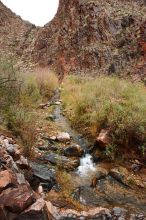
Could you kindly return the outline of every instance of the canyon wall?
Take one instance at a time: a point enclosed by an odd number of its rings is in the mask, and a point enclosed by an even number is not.
[[[48,66],[56,70],[61,77],[69,73],[86,74],[92,75],[105,74],[109,75],[113,74],[125,76],[130,76],[135,80],[145,78],[145,70],[144,66],[145,60],[145,33],[146,11],[146,0],[64,0],[60,0],[58,11],[53,20],[41,28],[37,28],[28,22],[24,21],[9,10],[0,1],[0,45],[1,51],[13,53],[23,61],[28,63],[32,63],[43,66]]]

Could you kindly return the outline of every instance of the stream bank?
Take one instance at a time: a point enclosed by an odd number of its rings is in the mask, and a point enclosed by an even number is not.
[[[24,158],[18,148],[17,141],[7,136],[1,134],[0,139],[0,147],[1,180],[5,183],[6,179],[2,176],[3,172],[7,172],[18,178],[9,178],[10,184],[8,183],[7,188],[1,188],[0,197],[3,205],[4,198],[9,198],[5,201],[11,201],[10,195],[6,193],[12,190],[14,199],[13,202],[17,202],[17,207],[22,210],[14,210],[13,203],[9,203],[9,210],[7,210],[7,202],[2,206],[0,214],[0,219],[5,220],[48,220],[68,220],[75,219],[84,220],[93,219],[98,220],[102,219],[111,220],[115,219],[124,220],[142,220],[146,219],[146,168],[142,165],[138,165],[138,161],[113,162],[105,160],[102,158],[93,162],[93,158],[89,150],[93,145],[85,137],[74,130],[65,116],[62,107],[62,103],[59,94],[58,89],[53,99],[35,112],[38,117],[37,141],[34,149],[36,157],[31,161]],[[24,202],[23,209],[20,205],[19,197],[15,188],[19,188]],[[23,197],[27,190],[29,202],[27,204],[27,198]],[[7,215],[5,219],[5,214]]]
[[[87,209],[98,207],[105,207],[112,211],[114,207],[119,207],[125,209],[127,214],[134,213],[140,215],[146,215],[146,168],[143,166],[136,172],[133,171],[133,166],[138,166],[137,161],[125,161],[125,163],[117,162],[108,162],[102,159],[94,163],[93,160],[92,155],[90,155],[89,150],[92,146],[92,143],[90,143],[80,134],[72,128],[70,123],[64,114],[62,107],[62,103],[60,99],[60,93],[58,89],[49,106],[54,106],[51,115],[50,119],[57,129],[56,134],[51,136],[49,135],[47,140],[48,144],[47,151],[43,151],[45,155],[49,155],[46,162],[50,164],[61,168],[59,171],[60,173],[65,171],[67,180],[62,183],[67,185],[65,186],[70,188],[68,196],[73,200],[77,201],[82,206],[78,209]],[[55,203],[59,200],[61,192],[61,187],[59,192],[53,189],[48,193],[48,198],[51,199]],[[65,155],[66,149],[70,149],[71,151],[82,148],[84,154],[74,155]],[[66,136],[68,133],[68,138],[60,141],[58,139],[58,134]],[[66,198],[63,198],[63,203],[67,205],[66,202]],[[71,204],[71,208],[78,208],[73,206]],[[56,195],[56,201],[54,200]],[[61,199],[62,202],[62,196]]]

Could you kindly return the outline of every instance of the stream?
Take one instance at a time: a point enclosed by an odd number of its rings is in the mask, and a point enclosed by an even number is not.
[[[61,104],[55,106],[54,113],[55,122],[57,125],[62,131],[63,132],[68,132],[71,137],[73,142],[78,145],[81,146],[84,151],[84,155],[80,158],[80,164],[76,171],[76,172],[84,181],[84,183],[86,179],[87,182],[91,180],[92,176],[95,174],[96,170],[96,166],[93,162],[93,158],[92,157],[89,153],[88,151],[90,144],[87,139],[86,139],[80,134],[72,128],[69,121],[63,114],[63,112]],[[57,89],[54,99],[55,97],[55,101],[59,101],[60,95],[59,89],[58,91]],[[92,182],[88,183],[91,184],[91,183]]]
[[[47,145],[42,155],[39,159],[43,165],[35,164],[34,167],[36,171],[38,176],[42,179],[46,179],[46,176],[51,172],[54,178],[55,176],[56,168],[61,165],[60,175],[62,176],[65,170],[66,175],[69,175],[69,179],[65,180],[66,187],[71,187],[70,197],[71,197],[87,207],[87,208],[98,207],[105,207],[110,209],[110,210],[114,207],[122,207],[115,210],[125,210],[129,213],[135,213],[146,214],[146,186],[144,189],[144,183],[146,183],[146,169],[142,172],[135,175],[132,171],[127,169],[125,162],[111,161],[101,160],[94,163],[93,160],[92,154],[90,154],[88,149],[92,146],[86,138],[75,130],[72,127],[69,120],[65,116],[60,98],[60,92],[58,88],[55,94],[51,101],[49,102],[49,106],[53,105],[53,111],[52,115],[54,124],[58,132],[64,132],[69,134],[71,138],[70,142],[65,143],[57,140],[57,138],[49,143],[49,151]],[[66,148],[78,145],[83,149],[83,156],[79,157],[79,155],[75,157],[65,155],[64,153]],[[56,192],[54,187],[55,195],[59,196],[57,190]],[[73,162],[73,166],[70,170],[70,166]],[[48,165],[50,166],[50,170],[48,172]],[[55,199],[53,193],[53,201]],[[127,181],[127,177],[129,178],[128,183]],[[58,196],[55,200],[58,201]],[[58,180],[58,187],[60,183]],[[49,190],[52,188],[50,186]],[[49,191],[48,195],[51,193]]]
[[[54,109],[53,115],[55,119],[54,122],[56,124],[60,131],[69,133],[71,137],[71,143],[79,144],[84,151],[84,155],[80,159],[80,163],[76,170],[69,173],[72,177],[72,183],[77,182],[75,196],[82,204],[93,207],[101,206],[104,207],[111,207],[119,205],[129,210],[133,210],[135,212],[139,212],[146,213],[146,205],[145,190],[135,190],[130,187],[125,185],[117,179],[112,177],[111,175],[105,173],[109,172],[104,166],[105,162],[97,164],[93,163],[93,159],[88,150],[91,145],[86,138],[85,138],[71,127],[69,120],[65,117],[63,113],[62,104],[60,100],[60,93],[59,89],[57,89],[53,98],[53,103],[58,102]],[[91,186],[92,179],[96,176],[101,176],[97,182],[95,190]]]

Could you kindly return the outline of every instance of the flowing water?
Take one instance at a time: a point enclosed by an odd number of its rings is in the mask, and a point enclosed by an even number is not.
[[[91,179],[91,175],[92,177],[96,170],[95,164],[93,162],[92,157],[88,152],[88,151],[90,144],[84,137],[72,128],[68,119],[64,116],[63,117],[62,111],[63,113],[61,105],[56,105],[54,111],[55,121],[58,127],[64,132],[65,132],[69,133],[72,138],[73,142],[79,145],[83,148],[84,152],[84,154],[82,158],[80,160],[80,166],[78,167],[76,172],[81,178],[86,179]],[[59,99],[59,91],[56,91],[55,100],[56,101],[60,100]]]
[[[76,171],[70,173],[73,179],[72,183],[75,187],[79,189],[79,193],[80,195],[79,199],[81,203],[96,206],[104,206],[109,207],[117,204],[127,209],[137,211],[144,213],[146,212],[145,203],[145,197],[143,192],[142,194],[137,191],[133,191],[127,188],[109,176],[103,180],[100,180],[98,184],[98,190],[94,190],[90,187],[92,178],[96,174],[97,170],[97,165],[93,163],[92,157],[89,153],[88,150],[91,145],[84,137],[72,128],[69,121],[63,114],[62,105],[55,105],[54,114],[55,118],[55,122],[59,129],[63,132],[69,133],[72,138],[72,143],[75,143],[81,146],[84,150],[84,154],[82,158],[80,158],[80,164]],[[59,101],[60,97],[59,89],[57,90],[53,101]],[[138,192],[138,196],[136,195]]]
[[[77,170],[77,173],[82,177],[87,179],[89,178],[90,180],[90,178],[96,171],[96,167],[94,163],[93,164],[92,156],[89,154],[85,154],[85,156],[83,156],[80,160],[80,165]]]

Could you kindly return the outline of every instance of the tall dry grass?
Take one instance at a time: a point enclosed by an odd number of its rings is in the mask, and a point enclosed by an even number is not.
[[[127,80],[120,79],[115,77],[98,77],[94,79],[88,78],[83,78],[75,76],[70,76],[65,79],[63,85],[62,98],[64,102],[64,106],[68,113],[70,118],[74,125],[79,125],[82,127],[87,127],[91,135],[94,136],[98,135],[98,134],[102,128],[110,129],[110,133],[114,144],[123,143],[130,143],[131,140],[137,141],[140,146],[145,146],[146,140],[146,90],[145,86],[141,83],[133,83]]]

